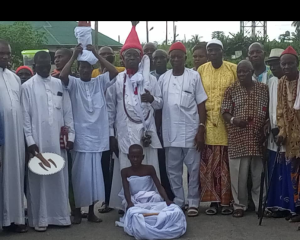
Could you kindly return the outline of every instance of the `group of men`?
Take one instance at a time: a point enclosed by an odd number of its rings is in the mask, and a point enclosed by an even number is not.
[[[264,145],[269,149],[268,159],[270,191],[267,201],[267,215],[272,217],[285,216],[291,221],[299,221],[300,191],[300,145],[300,91],[297,53],[290,47],[285,50],[273,49],[266,65],[264,47],[259,43],[252,43],[248,52],[249,61],[244,59],[237,65],[223,60],[223,45],[217,38],[193,47],[194,68],[189,69],[185,67],[187,49],[180,41],[172,44],[168,53],[149,43],[142,47],[135,29],[137,21],[132,21],[132,29],[120,53],[124,67],[114,67],[114,54],[111,48],[103,47],[98,51],[89,44],[86,49],[92,52],[101,65],[95,70],[90,62],[78,61],[78,74],[72,74],[71,68],[83,50],[80,44],[73,50],[61,49],[55,53],[56,70],[50,74],[51,58],[47,52],[41,51],[35,54],[33,70],[24,66],[16,70],[16,74],[7,69],[11,54],[10,46],[6,41],[0,40],[0,146],[0,226],[9,231],[26,232],[24,204],[24,179],[26,183],[25,192],[27,200],[29,226],[38,231],[46,231],[49,225],[67,226],[80,223],[84,215],[80,209],[89,205],[88,220],[92,222],[102,222],[94,213],[94,204],[98,201],[104,202],[101,212],[109,212],[112,208],[126,211],[119,195],[122,189],[121,171],[132,165],[128,159],[129,149],[134,144],[142,145],[144,157],[143,164],[152,165],[166,192],[167,197],[191,217],[198,216],[199,202],[211,202],[210,207],[206,211],[207,215],[221,214],[242,217],[249,206],[248,188],[249,172],[252,185],[250,190],[255,207],[255,212],[259,211],[261,176],[266,161]],[[37,175],[26,168],[29,158],[43,152],[57,153],[66,160],[66,167],[57,174],[46,176]],[[188,195],[185,199],[183,183],[183,162],[188,170]],[[169,60],[172,66],[171,70],[166,69]],[[66,136],[67,142],[61,141]],[[69,205],[72,217],[70,220]]]

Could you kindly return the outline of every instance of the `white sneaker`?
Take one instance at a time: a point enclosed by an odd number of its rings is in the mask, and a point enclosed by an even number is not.
[[[35,229],[34,227],[35,231],[40,232],[45,232],[47,229],[47,227],[35,227]]]

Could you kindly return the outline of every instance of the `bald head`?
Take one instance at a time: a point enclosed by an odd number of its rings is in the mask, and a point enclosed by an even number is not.
[[[251,62],[247,60],[243,60],[239,62],[237,66],[237,76],[239,81],[241,85],[247,87],[247,86],[251,86],[252,83],[253,85],[252,77],[254,70],[253,71],[253,66]]]
[[[252,43],[249,47],[248,50],[249,52],[251,48],[256,47],[260,48],[263,52],[264,50],[264,45],[258,42],[256,42]]]
[[[112,48],[108,46],[104,46],[100,48],[99,51],[99,55],[103,54],[104,53],[109,53],[113,55],[114,55],[114,52]]]
[[[152,55],[154,59],[155,57],[156,56],[163,56],[167,58],[168,57],[168,53],[166,51],[162,49],[156,49],[158,50],[154,51],[153,55]]]
[[[143,48],[144,54],[148,55],[148,56],[150,59],[151,61],[153,57],[153,53],[157,50],[157,46],[153,43],[149,42],[150,43],[145,44]]]
[[[239,62],[237,66],[238,68],[242,66],[248,68],[249,70],[253,70],[253,66],[251,62],[248,60],[243,60]]]
[[[115,55],[113,49],[111,47],[107,46],[104,46],[100,48],[98,54],[99,52],[99,55],[106,59],[106,60],[112,64],[113,64],[115,59]]]
[[[158,74],[162,74],[166,72],[167,70],[168,56],[167,52],[161,49],[157,49],[153,54],[153,62],[154,68]]]
[[[137,144],[134,144],[130,146],[129,149],[129,155],[130,153],[130,152],[137,151],[141,152],[142,153],[143,153],[143,149],[141,145]]]
[[[265,61],[264,63],[265,55],[264,47],[261,43],[257,42],[254,42],[256,43],[252,43],[249,47],[248,52],[249,61],[250,60],[255,70],[255,71],[259,72],[261,70],[262,70],[262,72],[265,67]]]
[[[62,70],[69,61],[71,58],[73,53],[71,49],[63,48],[56,50],[54,57],[54,61],[57,70]]]
[[[10,46],[8,42],[4,40],[0,40],[0,67],[4,69],[4,68],[8,67],[9,62],[11,59],[11,50]]]

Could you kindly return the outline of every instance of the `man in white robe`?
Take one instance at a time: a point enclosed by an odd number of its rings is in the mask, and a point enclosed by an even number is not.
[[[142,47],[139,41],[135,28],[134,23],[132,29],[127,39],[120,52],[124,62],[126,70],[118,75],[115,84],[108,88],[106,95],[109,118],[109,124],[111,140],[111,150],[120,155],[119,159],[115,159],[110,203],[110,207],[123,210],[121,200],[118,195],[122,187],[120,172],[123,168],[131,166],[127,156],[129,148],[132,144],[139,144],[144,146],[144,150],[145,158],[143,164],[152,165],[155,169],[159,177],[159,167],[157,149],[162,147],[157,134],[154,116],[154,111],[162,108],[162,101],[161,92],[156,78],[150,74],[150,60],[146,54],[142,59]],[[118,152],[117,147],[120,151]]]
[[[43,153],[48,152],[57,154],[63,157],[66,163],[63,169],[56,174],[43,176],[35,174],[29,170],[28,175],[28,191],[27,195],[28,203],[28,218],[30,227],[34,227],[36,231],[46,231],[48,225],[70,226],[70,217],[68,197],[68,177],[67,154],[66,149],[61,149],[60,140],[61,128],[64,126],[69,127],[67,149],[72,149],[75,136],[71,103],[68,92],[64,91],[64,87],[59,79],[50,76],[51,60],[49,53],[41,51],[34,56],[34,68],[37,74],[22,85],[22,102],[24,121],[24,130],[29,152],[33,155],[37,152]]]
[[[80,44],[75,48],[72,58],[66,65],[60,74],[60,78],[70,94],[74,117],[74,123],[76,134],[74,149],[72,153],[73,164],[72,169],[72,182],[76,209],[74,215],[73,224],[77,224],[81,223],[81,212],[79,208],[89,206],[88,221],[95,222],[102,222],[94,213],[94,204],[98,201],[104,201],[105,197],[105,193],[103,175],[101,162],[102,152],[109,150],[109,126],[107,109],[106,105],[105,94],[107,87],[113,84],[118,73],[114,66],[99,55],[92,45],[87,45],[87,50],[93,53],[100,63],[107,69],[107,73],[99,75],[95,78],[91,78],[93,68],[91,62],[79,61],[79,70],[80,78],[76,78],[69,75],[73,64],[83,50]]]
[[[0,229],[2,226],[4,230],[11,230],[17,232],[26,232],[24,210],[24,183],[25,161],[25,146],[23,132],[23,121],[22,110],[20,102],[21,92],[21,79],[15,74],[6,68],[11,55],[11,50],[10,46],[6,41],[0,40],[0,114],[3,121],[4,129],[4,134],[5,144],[1,147],[0,156],[1,167],[0,168]]]
[[[205,92],[198,72],[185,68],[186,54],[185,46],[180,42],[176,42],[170,48],[169,52],[171,65],[173,69],[168,71],[159,78],[159,82],[163,97],[162,124],[162,129],[163,141],[166,153],[166,168],[172,190],[175,196],[174,203],[184,209],[185,201],[182,176],[183,172],[183,162],[187,167],[189,176],[188,191],[188,196],[187,198],[189,207],[188,212],[188,216],[197,216],[199,204],[199,180],[200,158],[200,152],[204,146],[204,138],[206,115],[205,103],[207,96]]]

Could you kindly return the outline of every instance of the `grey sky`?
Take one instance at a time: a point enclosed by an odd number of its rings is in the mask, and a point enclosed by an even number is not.
[[[211,33],[214,31],[223,31],[226,35],[230,33],[237,33],[240,29],[240,21],[179,21],[175,24],[177,25],[178,40],[183,40],[185,36],[187,40],[196,34],[203,37],[201,40],[204,41],[209,41],[211,38]],[[118,41],[118,36],[120,36],[120,42],[124,43],[130,31],[131,27],[131,21],[99,21],[98,26],[99,32],[100,32]],[[267,33],[271,40],[276,39],[278,40],[278,36],[286,31],[293,32],[295,28],[291,26],[292,21],[267,21]],[[166,39],[166,22],[162,21],[149,21],[148,24],[149,29],[153,27],[153,29],[149,33],[149,41],[156,41],[160,43]],[[146,42],[146,21],[141,21],[137,26],[137,31],[141,42]],[[168,39],[171,40],[173,39],[173,22],[169,20],[168,25]]]

